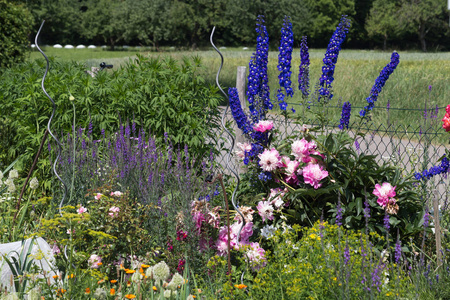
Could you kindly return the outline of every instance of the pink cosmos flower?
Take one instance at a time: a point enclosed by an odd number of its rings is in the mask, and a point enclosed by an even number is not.
[[[119,191],[114,191],[116,192],[111,192],[111,194],[109,195],[119,197],[123,195],[123,193]]]
[[[322,167],[317,164],[310,164],[303,168],[303,174],[304,182],[313,186],[315,188],[313,189],[317,189],[323,185],[319,183],[320,181],[321,180],[328,176],[328,172],[322,169]]]
[[[250,143],[237,143],[237,145],[240,150],[236,151],[235,153],[239,158],[244,159],[245,157],[245,152],[250,152],[252,148]]]
[[[267,149],[262,153],[257,156],[261,159],[260,160],[259,164],[264,171],[268,171],[269,172],[273,171],[280,166],[280,162],[281,158],[279,153],[274,147],[270,150]]]
[[[256,131],[261,132],[265,132],[271,130],[273,127],[273,123],[272,121],[262,120],[255,124],[253,128]]]
[[[118,211],[119,213],[120,209],[121,208],[113,206],[108,210],[111,211],[107,214],[112,217],[113,217],[113,218],[118,216]]]
[[[385,182],[381,185],[377,184],[375,186],[375,190],[374,188],[373,194],[378,197],[377,202],[378,204],[384,208],[389,202],[389,198],[392,198],[396,196],[396,194],[395,190],[396,186],[392,187],[391,183]]]
[[[89,263],[90,268],[95,269],[99,268],[99,263],[101,263],[101,257],[95,254],[92,254],[88,260],[88,265]]]
[[[77,213],[80,214],[82,214],[87,212],[87,209],[85,207],[81,206],[77,209]]]
[[[99,200],[103,195],[104,194],[98,193],[97,193],[95,197],[96,200]]]
[[[269,201],[259,201],[257,207],[258,213],[262,218],[262,219],[264,223],[266,219],[271,220],[274,218],[273,213],[274,208],[273,207]]]

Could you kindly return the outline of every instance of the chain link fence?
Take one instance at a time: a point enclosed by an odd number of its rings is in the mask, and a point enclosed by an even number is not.
[[[358,133],[362,135],[356,138],[353,146],[356,150],[366,154],[375,155],[379,164],[386,163],[402,168],[404,175],[422,171],[440,163],[439,159],[444,155],[448,144],[450,135],[443,130],[438,122],[434,122],[434,126],[427,126],[412,121],[410,125],[394,124],[377,124],[373,122],[360,123],[354,122],[349,124],[349,128],[345,130],[354,138]],[[309,128],[321,125],[315,120],[307,120],[300,123],[292,119],[287,119],[281,115],[273,114],[266,117],[274,122],[274,127],[279,130],[278,141],[289,135],[300,133],[304,124]],[[448,188],[449,178],[445,174],[435,176],[427,182],[427,191],[430,198],[436,189],[442,206],[447,206],[449,194]],[[226,140],[215,159],[218,166],[218,171],[227,174],[232,174],[226,167],[227,161],[227,152],[230,148],[230,143]],[[312,132],[313,135],[330,133],[339,131],[339,124],[340,112],[335,115],[335,121],[331,121],[323,127],[323,132]],[[236,140],[233,152],[236,150],[237,141],[243,141],[240,131],[235,125],[229,111],[226,117],[235,135]],[[231,168],[239,173],[246,172],[242,163],[237,161],[236,157],[233,153],[228,163]],[[218,138],[225,137],[223,130],[218,128],[217,132]]]

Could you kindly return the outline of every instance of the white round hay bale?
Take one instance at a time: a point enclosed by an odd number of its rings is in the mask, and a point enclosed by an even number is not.
[[[35,48],[37,46],[35,44],[31,44],[31,48]]]
[[[72,49],[75,47],[72,45],[65,45],[64,48],[67,49]]]
[[[106,45],[102,45],[101,48],[104,49],[108,47]]]
[[[77,44],[76,49],[84,49],[87,47],[84,45],[78,45]]]
[[[94,49],[97,47],[94,45],[90,45],[86,48],[90,49]]]
[[[218,49],[228,49],[224,46],[223,46]]]
[[[124,49],[128,49],[131,47],[127,45],[123,45],[122,48]]]
[[[55,48],[63,48],[62,45],[58,44],[56,44],[52,47]]]
[[[244,50],[248,50],[250,48],[246,47],[241,48]]]

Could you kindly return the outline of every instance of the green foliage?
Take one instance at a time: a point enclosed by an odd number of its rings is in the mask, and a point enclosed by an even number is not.
[[[0,3],[0,68],[11,67],[15,65],[15,64],[24,60],[27,52],[28,39],[33,21],[31,14],[24,5],[14,3],[8,0],[1,0]]]
[[[403,266],[396,265],[380,255],[376,248],[373,248],[369,245],[383,238],[375,233],[366,235],[358,231],[344,231],[335,225],[331,225],[326,222],[322,223],[317,222],[312,228],[301,228],[295,225],[293,230],[277,231],[275,236],[269,239],[272,250],[268,257],[268,264],[256,276],[250,285],[249,292],[251,299],[356,299],[389,299],[409,295],[410,284],[405,276],[406,272]],[[344,253],[348,246],[349,259],[346,263]],[[375,271],[379,277],[376,281],[373,276]]]
[[[370,11],[370,15],[367,20],[366,25],[366,29],[370,37],[378,36],[382,37],[383,41],[383,50],[386,50],[388,38],[394,38],[398,36],[400,31],[399,19],[398,12],[400,5],[400,1],[375,0],[373,3],[373,6]]]
[[[76,127],[81,126],[87,129],[90,121],[96,130],[95,135],[99,136],[99,129],[105,129],[107,133],[114,133],[122,122],[134,120],[138,126],[150,131],[158,141],[162,141],[165,132],[177,148],[187,145],[194,156],[201,157],[210,151],[210,143],[215,143],[217,139],[212,129],[217,126],[219,118],[218,104],[220,99],[216,88],[208,85],[199,74],[201,63],[199,58],[184,58],[181,63],[169,58],[162,59],[139,56],[136,60],[113,72],[101,72],[93,78],[84,73],[85,67],[77,63],[64,63],[52,61],[50,71],[45,83],[46,89],[58,106],[52,124],[52,132],[71,132],[74,111],[69,96],[74,95],[77,120]],[[0,97],[0,126],[7,130],[0,132],[3,146],[0,150],[0,157],[4,165],[22,155],[17,167],[22,171],[29,168],[44,134],[52,109],[50,101],[46,98],[41,89],[41,80],[45,66],[42,61],[22,64],[16,68],[5,71],[0,78],[0,86],[2,90]],[[37,176],[43,180],[49,178],[49,162],[46,158],[48,153],[44,150],[36,168]]]

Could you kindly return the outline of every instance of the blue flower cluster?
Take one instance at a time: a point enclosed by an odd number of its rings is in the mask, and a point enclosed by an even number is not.
[[[284,99],[285,99],[285,95],[291,97],[293,96],[294,92],[291,86],[291,65],[293,46],[294,38],[293,36],[292,25],[288,16],[284,18],[283,26],[281,30],[281,38],[279,50],[278,61],[278,65],[277,67],[280,72],[278,78],[280,87],[277,92],[277,96],[279,104],[281,110],[286,110],[287,104]],[[285,93],[283,93],[283,89]]]
[[[320,86],[319,93],[319,102],[321,98],[332,100],[331,99],[333,96],[330,91],[332,87],[331,85],[334,80],[334,72],[341,46],[345,39],[350,27],[350,21],[345,15],[341,19],[339,24],[332,36],[328,45],[323,61],[324,65],[322,68],[322,75],[319,81]]]
[[[341,117],[340,122],[339,129],[343,130],[344,128],[348,129],[349,122],[351,113],[351,106],[350,102],[346,102],[343,104]]]
[[[450,166],[450,162],[449,160],[445,155],[442,160],[440,165],[431,167],[429,170],[425,170],[421,173],[417,172],[413,176],[418,180],[428,180],[432,178],[433,176],[441,174],[448,173]]]
[[[238,127],[238,128],[242,130],[244,134],[249,134],[253,132],[253,129],[248,119],[241,106],[238,93],[236,88],[229,88],[228,91],[229,101],[232,114],[232,115],[235,120]]]
[[[298,75],[299,90],[301,91],[304,98],[308,97],[309,93],[309,67],[310,63],[309,54],[307,43],[307,37],[303,35],[300,47],[300,54],[301,62],[299,68],[299,77]]]
[[[370,92],[370,96],[366,99],[368,103],[368,106],[365,106],[363,110],[360,111],[360,116],[363,117],[365,116],[367,112],[373,109],[375,101],[377,100],[378,96],[385,84],[389,77],[394,71],[399,63],[400,57],[398,53],[394,51],[391,56],[391,62],[386,65],[380,73],[380,74],[375,81],[375,83]]]
[[[269,38],[264,21],[263,16],[258,16],[256,31],[258,35],[257,40],[257,46],[256,51],[253,55],[249,63],[249,70],[247,92],[247,99],[250,104],[249,108],[254,122],[260,121],[261,116],[264,116],[265,110],[274,108],[270,100],[270,91],[268,83],[267,66],[268,62],[269,42]]]
[[[256,143],[252,143],[251,145],[251,149],[249,152],[245,152],[245,157],[243,161],[245,165],[249,165],[247,164],[251,161],[250,160],[257,162],[259,162],[259,158],[258,155],[264,151],[264,147]]]
[[[272,179],[272,175],[271,172],[261,172],[258,176],[258,177],[261,181],[266,182]]]

